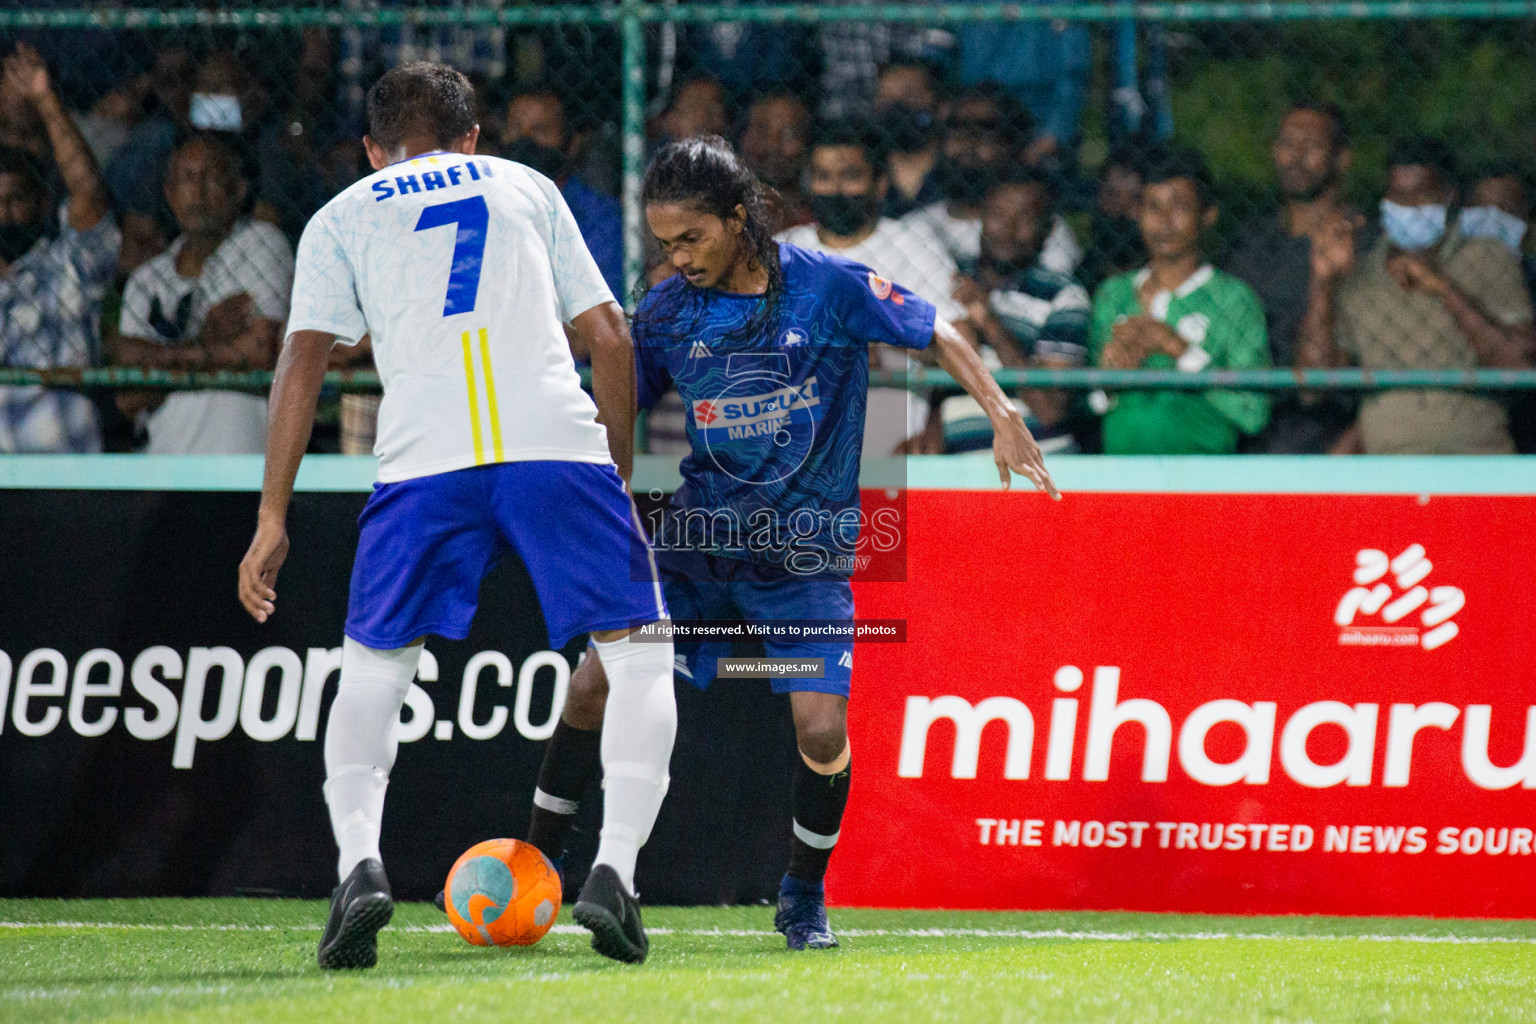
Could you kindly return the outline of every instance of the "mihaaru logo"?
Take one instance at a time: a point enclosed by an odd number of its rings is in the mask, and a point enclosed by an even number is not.
[[[1435,650],[1457,637],[1460,628],[1452,619],[1465,605],[1465,594],[1458,586],[1424,586],[1434,567],[1422,545],[1412,544],[1393,559],[1377,548],[1357,551],[1353,580],[1355,584],[1338,602],[1334,619],[1340,630],[1340,645],[1386,647],[1418,646],[1425,650]],[[1375,618],[1382,624],[1356,624],[1360,617]],[[1418,625],[1405,620],[1418,612]],[[1391,572],[1391,584],[1385,579]]]

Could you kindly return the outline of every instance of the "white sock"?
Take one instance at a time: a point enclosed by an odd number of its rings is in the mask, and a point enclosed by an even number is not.
[[[371,649],[349,638],[344,643],[338,691],[329,711],[324,744],[327,778],[324,791],[339,852],[338,875],[343,881],[360,861],[369,858],[381,859],[379,844],[385,790],[398,747],[396,727],[404,698],[415,674],[422,647],[418,645],[386,651]]]
[[[631,642],[627,637],[610,643],[594,643],[608,680],[609,690],[601,739],[601,754],[604,771],[604,821],[595,862],[613,867],[628,892],[634,894],[634,871],[638,851],[648,838],[668,786],[670,758],[676,731],[676,708],[673,687],[673,643]]]

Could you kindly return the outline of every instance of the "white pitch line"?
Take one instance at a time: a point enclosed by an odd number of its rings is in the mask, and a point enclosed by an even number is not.
[[[977,929],[854,929],[838,929],[838,934],[853,937],[921,937],[954,938],[965,937],[1047,939],[1120,942],[1189,940],[1196,941],[1347,941],[1466,944],[1506,943],[1517,944],[1536,944],[1536,936],[1475,936],[1400,934],[1274,934],[1243,932],[1118,932],[1096,931]]]
[[[865,929],[844,927],[837,933],[850,938],[873,937],[914,938],[999,938],[1095,942],[1183,941],[1303,941],[1448,944],[1536,944],[1536,936],[1474,936],[1415,934],[1317,934],[1241,932],[1159,932],[959,928]],[[0,928],[98,929],[136,931],[229,931],[233,932],[322,931],[320,924],[273,925],[269,924],[175,924],[63,921],[0,921]],[[650,935],[701,937],[767,937],[777,934],[767,929],[669,928],[664,926],[647,928]],[[390,926],[388,930],[407,933],[454,933],[450,924]],[[587,931],[576,924],[558,924],[550,929],[552,934],[585,935]]]
[[[0,928],[24,929],[29,928],[96,929],[161,931],[266,931],[289,930],[288,926],[247,924],[173,924],[69,921],[0,921]],[[293,926],[300,929],[321,930],[321,926]]]

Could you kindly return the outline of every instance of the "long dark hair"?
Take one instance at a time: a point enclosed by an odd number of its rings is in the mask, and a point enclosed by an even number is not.
[[[754,315],[733,335],[752,337],[775,318],[784,287],[778,244],[772,236],[773,206],[778,197],[738,156],[728,141],[716,135],[704,135],[665,145],[653,157],[647,169],[642,188],[642,205],[661,203],[684,204],[721,219],[736,218],[738,205],[746,211],[740,242],[747,249],[748,269],[763,268],[768,274],[768,287]],[[700,315],[712,296],[712,290],[689,287],[680,290],[678,301],[658,304],[638,317],[636,321],[684,338],[692,332],[689,314]],[[648,291],[643,280],[636,283],[636,301]]]

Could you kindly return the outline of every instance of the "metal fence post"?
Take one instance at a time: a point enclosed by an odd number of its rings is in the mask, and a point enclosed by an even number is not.
[[[641,190],[645,156],[645,26],[639,15],[640,0],[622,0],[622,59],[623,79],[622,102],[622,188],[624,239],[624,280],[626,294],[618,298],[627,308],[631,308],[634,288],[643,271],[643,250]]]

